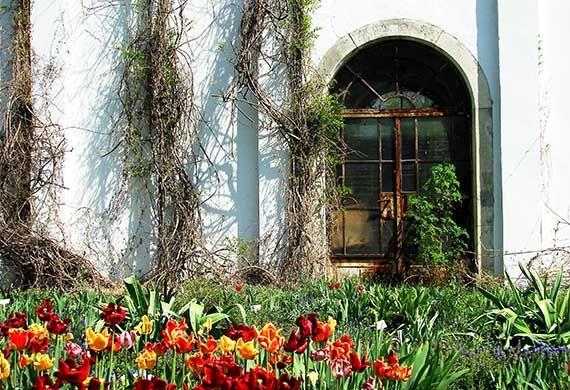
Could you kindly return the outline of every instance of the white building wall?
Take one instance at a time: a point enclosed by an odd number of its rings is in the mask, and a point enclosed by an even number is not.
[[[569,177],[570,161],[568,150],[570,143],[570,111],[567,104],[570,87],[570,54],[567,48],[567,38],[570,34],[570,27],[567,22],[567,17],[570,13],[570,3],[564,0],[538,1],[539,29],[540,44],[539,51],[540,81],[540,117],[539,150],[541,181],[541,210],[540,239],[545,259],[542,265],[547,270],[553,271],[559,266],[567,267],[570,263],[570,183]]]
[[[563,107],[570,61],[563,47],[568,30],[563,19],[569,6],[564,0],[542,3],[539,9],[535,0],[499,3],[495,0],[402,0],[397,2],[385,0],[323,0],[313,19],[319,33],[313,53],[314,66],[338,39],[367,24],[390,19],[410,19],[436,26],[457,38],[478,60],[489,84],[493,100],[495,188],[495,247],[506,251],[505,260],[511,265],[523,257],[517,253],[567,244],[570,238],[568,193],[570,184],[565,178],[569,163],[565,150],[568,111]],[[95,0],[81,1],[42,0],[33,3],[32,14],[35,84],[39,112],[64,128],[67,145],[60,213],[67,238],[79,250],[109,265],[109,260],[123,259],[135,268],[146,269],[153,250],[150,240],[133,244],[132,237],[153,235],[148,205],[130,199],[120,218],[112,222],[106,213],[121,172],[121,157],[116,152],[102,158],[119,141],[111,132],[119,111],[117,94],[120,72],[120,51],[116,49],[128,39],[127,21],[132,11],[123,2]],[[257,132],[259,117],[249,106],[234,107],[221,101],[234,76],[231,61],[239,29],[241,0],[192,0],[186,8],[186,16],[191,23],[186,49],[194,76],[194,91],[200,125],[199,130],[204,151],[199,166],[202,197],[206,202],[203,209],[205,235],[211,247],[221,247],[238,238],[254,244],[259,238],[263,240],[282,225],[284,203],[282,196],[287,164],[282,151],[271,135]],[[542,41],[542,72],[543,137],[539,131],[539,93],[537,36],[540,30]],[[501,257],[497,255],[495,266],[502,269]]]
[[[519,261],[527,262],[540,248],[541,197],[540,192],[541,183],[540,164],[538,80],[538,10],[536,0],[527,0],[515,2],[499,2],[499,25],[501,97],[501,143],[503,186],[504,254],[506,270],[517,275]]]

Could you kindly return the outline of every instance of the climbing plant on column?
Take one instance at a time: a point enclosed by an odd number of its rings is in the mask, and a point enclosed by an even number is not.
[[[235,67],[237,74],[235,87],[245,96],[249,94],[255,97],[254,105],[269,122],[271,127],[282,138],[289,155],[288,187],[284,196],[286,203],[286,216],[284,236],[285,254],[278,261],[277,266],[282,277],[291,280],[323,273],[326,269],[327,249],[325,234],[325,212],[327,200],[335,199],[333,191],[325,198],[326,172],[331,172],[343,156],[339,135],[342,125],[341,106],[334,98],[326,93],[326,84],[317,78],[311,68],[310,53],[317,32],[312,26],[311,14],[320,2],[316,0],[248,0],[244,5],[240,34],[240,48],[236,54]],[[285,85],[275,93],[265,75],[284,75]],[[329,188],[337,188],[333,183]],[[260,72],[259,63],[263,68]]]
[[[30,22],[31,0],[12,1],[10,6],[3,7],[2,11],[13,14],[13,46],[6,49],[11,57],[11,78],[5,82],[5,104],[3,108],[3,125],[0,131],[0,262],[7,270],[16,285],[23,287],[73,288],[85,283],[104,280],[89,261],[69,248],[63,238],[54,238],[54,230],[58,229],[57,215],[48,212],[48,219],[39,216],[38,208],[43,208],[44,212],[57,204],[57,190],[62,187],[60,171],[65,149],[65,139],[61,128],[47,117],[39,117],[35,111],[34,101],[42,100],[45,96],[32,96],[32,85],[35,80],[32,69],[31,26]],[[4,31],[6,37],[10,36],[9,31]]]
[[[122,151],[123,162],[122,185],[115,195],[113,205],[115,212],[121,208],[128,196],[137,196],[143,198],[139,203],[150,206],[151,221],[156,247],[149,278],[156,282],[175,283],[201,272],[213,273],[217,271],[202,243],[202,221],[200,211],[201,200],[192,176],[197,158],[192,152],[198,143],[194,115],[192,73],[188,60],[189,53],[182,51],[184,34],[189,25],[184,16],[185,1],[165,0],[140,0],[134,8],[134,32],[122,49],[123,69],[120,90],[122,118],[116,129],[120,135],[120,142],[116,149]],[[134,237],[145,240],[150,237]]]

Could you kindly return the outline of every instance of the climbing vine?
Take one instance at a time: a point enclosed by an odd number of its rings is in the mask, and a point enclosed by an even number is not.
[[[46,119],[40,119],[34,112],[32,89],[32,53],[30,41],[30,0],[19,0],[14,2],[12,8],[3,11],[13,13],[12,79],[7,82],[3,121],[0,138],[0,262],[14,278],[12,282],[22,287],[72,288],[83,282],[103,281],[101,277],[86,259],[70,250],[62,239],[54,239],[54,226],[41,218],[35,206],[49,208],[49,202],[55,203],[56,190],[60,185],[60,170],[65,144],[60,127]]]
[[[149,278],[157,282],[174,283],[200,272],[215,272],[208,256],[201,243],[202,234],[199,195],[192,178],[196,161],[193,149],[198,142],[194,118],[192,76],[187,54],[180,49],[188,24],[183,15],[185,2],[176,3],[172,0],[141,0],[135,5],[134,34],[122,49],[123,69],[120,91],[122,110],[122,120],[117,128],[120,134],[120,149],[123,155],[122,185],[114,199],[113,209],[118,210],[133,192],[141,198],[139,203],[150,207],[156,247]]]
[[[288,279],[311,276],[326,270],[327,252],[326,240],[322,239],[325,228],[324,212],[326,208],[325,200],[336,200],[334,183],[328,186],[328,198],[324,197],[327,176],[342,159],[340,132],[342,125],[341,108],[336,99],[326,94],[326,84],[313,77],[310,66],[310,52],[317,31],[312,27],[311,14],[319,4],[318,0],[250,0],[245,3],[241,25],[241,47],[236,56],[237,88],[256,97],[254,103],[263,115],[269,118],[273,126],[286,144],[290,158],[288,189],[285,196],[287,205],[285,234],[286,254],[278,264],[281,276]],[[263,74],[284,74],[286,84],[278,93],[272,92],[263,79]],[[260,64],[271,69],[258,69]]]

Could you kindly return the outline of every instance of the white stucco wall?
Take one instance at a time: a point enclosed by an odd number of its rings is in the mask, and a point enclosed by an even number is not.
[[[570,161],[568,150],[570,143],[570,112],[566,104],[570,87],[570,77],[568,73],[570,66],[570,53],[566,50],[570,27],[567,22],[567,15],[570,15],[570,2],[562,0],[552,0],[550,1],[540,1],[538,5],[540,44],[539,54],[540,74],[540,127],[539,150],[541,181],[541,213],[540,236],[541,248],[547,252],[545,268],[551,269],[550,260],[554,260],[555,264],[567,267],[570,261],[570,256],[567,252],[570,246],[570,181],[568,175],[570,171]],[[552,252],[548,257],[549,250],[555,248],[562,250]]]
[[[564,177],[570,165],[564,148],[568,138],[565,128],[570,115],[563,105],[569,79],[570,60],[566,51],[560,49],[569,30],[564,21],[570,6],[563,0],[540,2],[539,8],[536,0],[498,3],[494,0],[437,0],[417,1],[359,0],[357,4],[343,0],[323,0],[313,18],[319,35],[312,53],[315,66],[339,39],[367,24],[393,19],[407,19],[433,25],[453,36],[478,60],[488,82],[493,100],[494,168],[495,246],[498,250],[495,263],[496,271],[501,271],[503,250],[508,267],[533,256],[534,251],[558,245],[570,245],[570,220],[569,181]],[[148,205],[130,198],[118,219],[110,221],[107,208],[118,183],[121,167],[120,152],[103,157],[119,140],[111,132],[118,115],[117,94],[120,71],[120,46],[128,37],[127,21],[131,12],[124,2],[105,0],[70,1],[42,0],[33,3],[32,14],[35,86],[38,113],[65,128],[67,147],[59,213],[69,242],[88,256],[105,264],[104,268],[113,273],[126,265],[145,270],[154,250],[150,240],[136,241],[129,238],[153,236]],[[284,218],[283,186],[286,179],[287,161],[274,136],[257,130],[258,122],[263,120],[247,103],[236,106],[223,102],[221,96],[228,90],[234,74],[231,62],[239,28],[241,0],[193,0],[187,4],[186,16],[191,22],[185,51],[189,54],[203,152],[199,165],[200,187],[205,204],[203,210],[205,236],[212,247],[222,247],[239,238],[254,246],[258,240],[269,244],[260,252],[268,257]],[[539,100],[538,32],[542,40],[540,90]],[[5,47],[8,18],[3,18],[2,43]],[[539,130],[541,114],[544,123],[542,135]]]
[[[517,262],[528,261],[540,247],[541,196],[540,191],[541,182],[539,153],[538,76],[538,33],[537,2],[533,0],[527,0],[518,2],[499,2],[499,30],[501,77],[501,141],[503,185],[504,247],[505,269],[518,275]]]

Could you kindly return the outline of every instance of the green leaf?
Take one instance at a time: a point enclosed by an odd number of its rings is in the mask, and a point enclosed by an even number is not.
[[[194,301],[190,303],[189,314],[190,324],[194,332],[197,332],[199,328],[198,325],[200,325],[204,309],[204,306]]]

